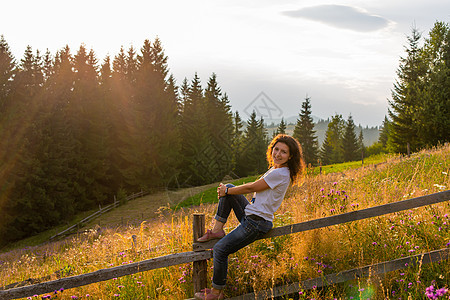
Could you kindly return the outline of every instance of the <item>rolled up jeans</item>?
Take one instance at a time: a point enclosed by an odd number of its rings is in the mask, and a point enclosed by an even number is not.
[[[248,245],[269,231],[273,226],[272,222],[263,219],[245,215],[245,208],[247,205],[251,205],[243,195],[227,195],[220,198],[217,212],[215,219],[225,224],[232,209],[240,223],[240,225],[216,243],[213,249],[213,275],[212,286],[217,289],[224,289],[226,282],[228,267],[228,256],[231,254]],[[227,184],[227,187],[232,187],[235,185]]]

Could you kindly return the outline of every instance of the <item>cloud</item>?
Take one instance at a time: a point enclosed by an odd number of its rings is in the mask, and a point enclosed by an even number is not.
[[[376,31],[385,27],[390,23],[390,21],[382,17],[376,15],[372,15],[365,11],[354,7],[341,5],[319,5],[317,6],[307,7],[297,10],[283,12],[284,15],[296,18],[303,18],[323,23],[332,26],[362,32]]]

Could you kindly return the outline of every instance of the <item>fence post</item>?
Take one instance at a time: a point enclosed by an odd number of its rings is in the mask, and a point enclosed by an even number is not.
[[[200,261],[193,261],[193,278],[194,292],[198,292],[207,287],[207,260],[202,260]],[[194,244],[198,238],[204,235],[205,231],[205,214],[193,214],[193,238]]]

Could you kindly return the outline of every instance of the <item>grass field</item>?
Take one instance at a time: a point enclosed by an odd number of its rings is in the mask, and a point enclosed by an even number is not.
[[[450,243],[449,219],[450,207],[447,202],[408,211],[291,235],[258,241],[231,256],[228,283],[225,293],[228,297],[277,286],[402,257],[448,247]],[[44,245],[17,249],[0,254],[0,287],[31,278],[47,277],[54,279],[63,276],[80,274],[172,253],[192,250],[192,213],[206,213],[207,227],[212,224],[215,208],[216,194],[216,185],[212,185],[210,189],[186,198],[177,203],[169,203],[161,213],[142,222],[129,222],[123,226],[117,221],[115,226],[110,225],[56,242]],[[364,166],[359,165],[333,166],[332,171],[323,167],[321,175],[310,172],[300,187],[291,187],[276,215],[274,226],[281,226],[429,194],[449,189],[450,146],[443,147],[415,154],[408,158],[393,156],[378,157],[372,163],[366,159]],[[445,263],[420,266],[389,273],[383,276],[373,276],[323,288],[304,291],[286,298],[305,299],[427,299],[426,292],[437,299],[449,299],[449,294],[445,289],[450,285],[450,265]],[[69,299],[183,299],[193,297],[191,264],[184,264],[115,279],[66,291],[32,297],[30,299],[52,298]],[[131,247],[131,237],[134,233],[139,238],[136,252]],[[225,231],[231,231],[239,223],[231,217]],[[444,295],[436,296],[437,290]]]

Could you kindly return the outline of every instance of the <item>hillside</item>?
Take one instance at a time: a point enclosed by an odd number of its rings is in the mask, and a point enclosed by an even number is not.
[[[450,240],[449,216],[450,212],[448,202],[394,214],[281,237],[258,241],[236,253],[230,260],[229,285],[226,290],[226,296],[230,297],[253,291],[272,287],[410,255],[448,247]],[[192,213],[205,213],[207,228],[211,225],[216,206],[212,203],[173,211],[168,209],[156,218],[146,218],[145,222],[133,223],[104,227],[106,219],[97,227],[93,224],[91,230],[64,240],[36,247],[20,249],[0,254],[0,287],[29,278],[57,279],[61,276],[76,275],[173,253],[190,251],[192,247]],[[429,194],[448,189],[450,164],[450,144],[440,148],[413,154],[411,158],[386,156],[381,164],[335,173],[307,177],[301,187],[291,187],[276,216],[275,226],[281,226]],[[429,286],[433,285],[436,289],[450,286],[450,267],[448,263],[415,267],[390,273],[382,277],[373,276],[326,288],[303,291],[299,299],[358,299],[421,299]],[[88,295],[95,299],[183,299],[192,297],[192,264],[184,264],[141,273],[56,293],[59,299],[82,299]],[[229,231],[237,225],[237,220],[231,219],[225,231]],[[142,209],[133,208],[135,202],[130,201],[127,211],[138,211]],[[137,235],[136,249],[132,247],[131,235]]]

